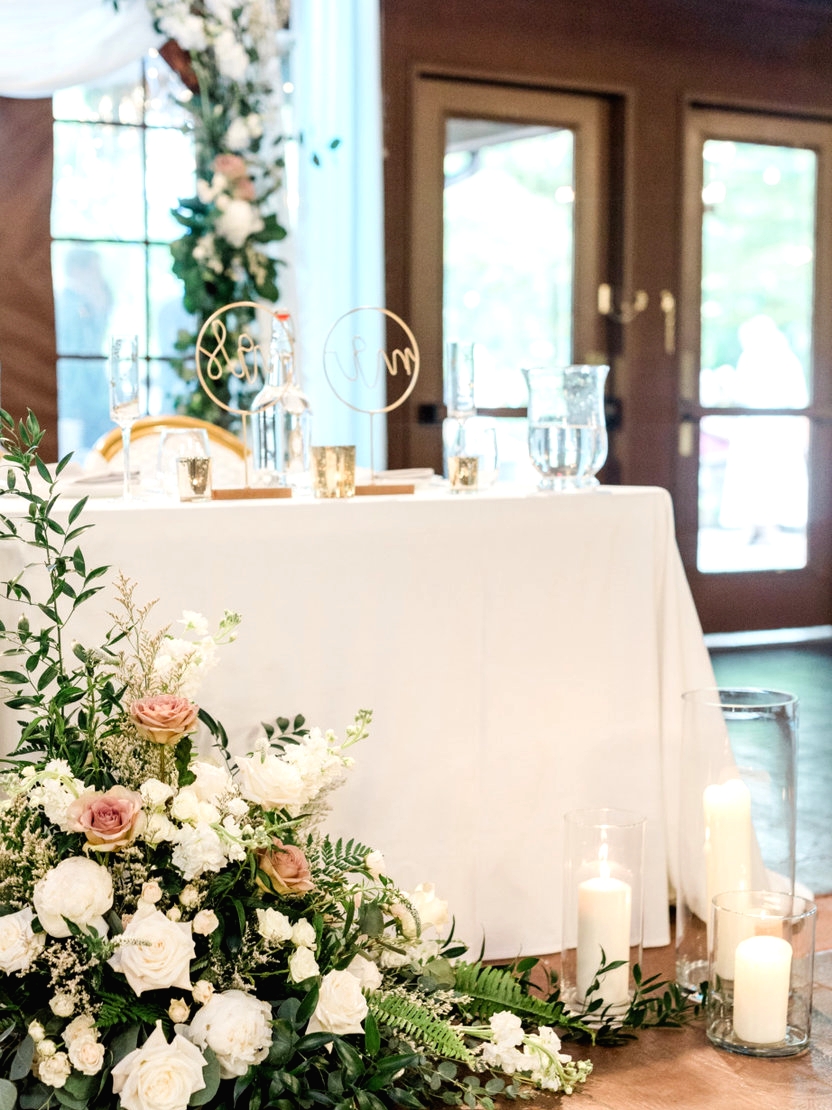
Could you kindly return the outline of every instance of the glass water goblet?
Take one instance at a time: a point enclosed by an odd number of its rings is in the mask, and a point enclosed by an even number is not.
[[[128,336],[115,336],[111,338],[109,366],[110,416],[114,423],[120,427],[122,432],[123,480],[123,499],[131,499],[130,444],[131,427],[140,415],[139,386],[138,336]]]

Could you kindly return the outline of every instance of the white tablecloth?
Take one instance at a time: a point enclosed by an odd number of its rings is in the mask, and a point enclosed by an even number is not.
[[[383,850],[389,872],[405,889],[428,880],[450,901],[460,935],[493,958],[556,951],[561,943],[562,816],[571,809],[603,805],[639,811],[649,817],[645,885],[645,945],[667,944],[669,845],[675,846],[682,691],[714,683],[711,668],[674,540],[671,502],[666,491],[650,488],[606,488],[572,495],[494,493],[456,496],[434,493],[333,502],[296,501],[150,505],[91,500],[83,519],[96,525],[81,539],[88,566],[105,562],[138,581],[141,599],[159,598],[158,624],[177,619],[186,607],[217,620],[226,606],[244,615],[238,642],[227,649],[199,698],[206,709],[225,723],[236,749],[246,748],[264,721],[303,712],[310,722],[342,733],[358,708],[374,709],[373,735],[358,748],[352,777],[336,796],[329,828]],[[106,604],[82,608],[71,635],[85,642],[104,628]],[[20,555],[3,544],[4,578]],[[7,751],[14,741],[5,709],[2,742]]]

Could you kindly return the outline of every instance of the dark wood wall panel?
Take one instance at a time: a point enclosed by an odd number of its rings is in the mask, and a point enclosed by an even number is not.
[[[51,100],[0,99],[0,403],[17,418],[31,408],[46,432],[42,451],[47,459],[57,458],[57,415],[56,348],[50,250],[50,215],[52,184],[52,121]]]

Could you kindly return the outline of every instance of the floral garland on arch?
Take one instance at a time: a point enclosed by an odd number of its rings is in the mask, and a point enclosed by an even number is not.
[[[283,180],[281,104],[280,33],[288,19],[288,0],[146,0],[156,29],[170,38],[161,52],[182,77],[189,91],[184,102],[193,119],[197,177],[196,196],[180,199],[173,213],[186,232],[171,244],[173,271],[184,283],[184,308],[195,317],[194,332],[180,332],[176,348],[184,353],[176,368],[184,381],[192,385],[196,378],[193,353],[202,324],[218,308],[235,302],[278,302],[278,260],[272,246],[287,236],[279,214],[279,195]],[[197,388],[188,397],[186,412],[227,426],[232,417]],[[235,350],[237,336],[253,318],[254,310],[240,310],[227,349]],[[215,387],[221,400],[227,401],[228,383],[218,382]]]
[[[367,736],[370,714],[361,711],[343,739],[307,725],[301,715],[268,726],[252,752],[233,756],[224,729],[197,701],[200,682],[235,638],[239,616],[227,611],[213,635],[199,613],[183,613],[181,635],[148,627],[154,605],[139,602],[136,585],[119,576],[110,600],[112,626],[102,642],[91,646],[71,640],[72,620],[80,606],[102,601],[105,567],[88,566],[79,542],[85,498],[56,512],[56,484],[69,456],[49,470],[37,454],[42,433],[31,415],[18,425],[0,410],[0,438],[5,470],[0,493],[12,507],[0,514],[0,541],[22,545],[27,569],[0,589],[19,619],[0,626],[7,705],[20,716],[20,741],[0,780],[0,1110],[17,1106],[77,1110],[185,1110],[186,1106],[248,1110],[386,1110],[424,1107],[436,1101],[494,1110],[494,1096],[527,1097],[539,1089],[570,1094],[591,1072],[591,1064],[563,1052],[561,1038],[617,1042],[623,1033],[593,1002],[594,1024],[565,1011],[555,979],[530,958],[505,969],[463,960],[466,947],[454,939],[447,907],[428,882],[406,892],[395,885],[377,848],[321,833],[329,794],[349,776],[352,747]],[[623,1025],[679,1024],[686,1005],[668,1000],[672,983],[636,996]],[[200,722],[212,746],[198,746],[194,735]]]

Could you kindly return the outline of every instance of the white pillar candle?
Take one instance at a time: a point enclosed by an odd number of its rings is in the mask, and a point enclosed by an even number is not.
[[[629,964],[632,890],[629,884],[603,873],[598,877],[585,880],[578,885],[578,914],[576,968],[576,981],[579,998],[582,1002],[600,967],[602,949],[607,963],[620,960],[624,961],[623,965],[606,973],[599,981],[599,991],[593,996],[602,998],[604,1005],[619,1006],[629,1002]]]
[[[751,799],[749,790],[739,778],[706,787],[703,796],[705,831],[706,893],[705,909],[709,948],[711,944],[711,905],[714,895],[730,891],[751,889],[751,867],[753,832],[751,818]],[[743,935],[739,932],[733,945],[729,941],[726,929],[723,933],[717,955],[717,972],[724,978],[732,978],[734,948]]]
[[[781,937],[762,935],[744,939],[736,946],[734,978],[733,1023],[735,1036],[743,1043],[764,1045],[778,1043],[786,1039],[792,951],[791,944]]]

